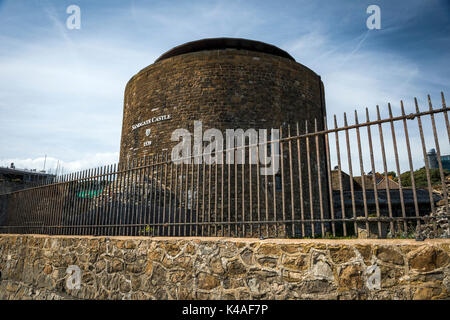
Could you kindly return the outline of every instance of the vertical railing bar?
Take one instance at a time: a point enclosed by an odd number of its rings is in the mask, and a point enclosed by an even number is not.
[[[83,170],[81,171],[80,180],[80,184],[79,201],[79,205],[78,209],[79,213],[78,226],[78,230],[77,235],[82,235],[84,230],[83,228],[84,216],[84,204],[85,184],[86,186],[85,179],[87,175],[88,171],[89,170]]]
[[[125,235],[126,230],[127,216],[127,209],[128,193],[127,191],[128,185],[127,183],[130,164],[129,160],[126,161],[128,162],[124,163],[123,162],[122,175],[121,197],[122,199],[121,201],[120,220],[119,235]]]
[[[158,157],[159,161],[158,159],[159,164],[157,168],[158,172],[158,191],[159,189],[157,200],[158,198],[157,205],[158,209],[157,210],[157,224],[158,224],[157,228],[154,229],[157,230],[156,234],[158,237],[161,233],[162,213],[162,203],[160,203],[164,200],[162,198],[163,186],[163,154],[159,154]]]
[[[292,153],[292,142],[289,138],[288,145],[289,163],[290,183],[290,189],[291,209],[291,217],[292,221],[296,220],[295,219],[295,215],[294,194],[294,185],[293,174]],[[292,237],[295,237],[295,227],[294,222],[292,222],[291,225],[291,229]],[[289,124],[288,126],[288,137],[290,138],[291,136],[291,129]]]
[[[79,176],[80,172],[78,171],[74,173],[73,178],[73,194],[74,192],[73,199],[73,204],[71,222],[72,220],[72,226],[69,233],[70,235],[74,235],[77,234],[77,226],[78,208],[78,204],[79,196],[78,198],[79,182]]]
[[[145,232],[143,232],[144,236],[150,236],[151,220],[150,222],[151,216],[151,206],[148,204],[151,203],[151,196],[150,191],[152,183],[151,179],[150,179],[152,167],[151,166],[152,155],[147,155],[147,153],[144,157],[144,167],[145,165],[143,180],[143,187],[144,191],[143,202],[143,224]]]
[[[49,211],[47,223],[47,234],[48,234],[52,235],[54,231],[54,227],[56,219],[59,203],[58,191],[60,186],[60,182],[61,184],[63,180],[63,175],[60,175],[59,179],[58,184],[51,185],[49,186],[50,190],[50,205],[45,209]]]
[[[318,185],[319,191],[319,197],[320,213],[321,235],[323,238],[326,234],[325,232],[324,219],[324,210],[323,199],[322,188],[321,167],[320,161],[319,140],[319,135],[315,135],[316,160],[317,168]],[[317,120],[315,117],[314,122],[314,132],[316,133],[318,130],[317,124]]]
[[[163,222],[162,232],[161,236],[165,236],[165,226],[167,222],[166,221],[166,210],[167,210],[166,206],[167,200],[167,186],[168,166],[168,152],[165,152],[164,159],[164,191],[163,210],[163,217],[162,224]]]
[[[23,218],[21,224],[21,225],[25,227],[23,232],[26,233],[33,233],[33,228],[35,225],[35,216],[32,211],[30,207],[31,200],[30,199],[32,195],[32,190],[30,190],[24,193],[22,196],[24,204],[24,209],[22,213]],[[2,205],[0,209],[2,214],[4,213],[3,208],[4,205],[6,205],[6,202],[2,201]],[[4,195],[0,197],[4,198],[2,199],[8,199],[6,198],[11,196],[7,195]]]
[[[444,111],[444,117],[446,125],[447,131],[448,140],[450,141],[450,128],[448,116],[448,112],[446,111]],[[446,103],[445,99],[444,94],[445,93],[441,92],[441,96],[442,106],[443,109],[446,109]]]
[[[43,201],[44,197],[42,188],[38,188],[33,190],[33,195],[34,193],[32,208],[35,210],[37,218],[39,225],[40,226],[36,225],[37,229],[37,233],[43,233],[43,218],[42,211],[39,211],[39,204]],[[12,195],[11,203],[14,203],[13,199],[15,199],[15,194]],[[10,212],[8,212],[8,222],[11,217],[12,216]]]
[[[87,216],[86,217],[85,234],[90,235],[91,233],[92,225],[91,220],[92,215],[91,212],[93,203],[92,198],[94,183],[94,178],[96,175],[97,168],[93,168],[90,172],[88,179],[88,193],[86,205],[86,212]]]
[[[172,196],[174,188],[173,187],[174,173],[173,175],[174,166],[174,162],[172,161],[170,161],[170,186],[169,193],[168,218],[168,222],[167,235],[170,236],[172,227],[171,226],[172,218],[171,220],[173,210],[172,209]]]
[[[44,200],[44,204],[41,208],[43,220],[43,226],[42,231],[43,229],[43,234],[47,234],[48,232],[48,227],[47,229],[48,224],[48,220],[47,222],[48,216],[48,212],[46,212],[45,208],[51,204],[50,195],[51,186],[44,186],[42,183],[41,189],[42,187],[44,197],[43,200]],[[17,212],[16,213],[14,216],[14,220],[15,219]],[[18,197],[16,194],[16,198]]]
[[[174,212],[173,210],[174,221],[172,222],[176,223],[181,222],[177,219],[178,215],[178,201],[177,203],[178,195],[178,163],[175,163],[175,179],[174,198]],[[175,224],[173,227],[173,235],[177,235],[176,231],[177,229]]]
[[[300,206],[301,224],[301,228],[302,232],[301,237],[305,237],[305,224],[304,219],[305,221],[304,212],[304,208],[303,189],[303,185],[301,159],[301,143],[300,138],[296,138],[297,144],[297,158],[299,174],[298,179],[299,177],[299,198]],[[299,123],[297,121],[296,125],[297,137],[301,136],[300,135],[299,127]]]
[[[153,204],[153,210],[152,214],[153,218],[153,223],[154,225],[151,230],[152,232],[152,236],[155,236],[156,224],[159,218],[158,215],[157,206],[157,202],[159,198],[158,194],[159,182],[159,154],[155,154],[154,161],[155,159],[155,161],[152,166],[152,171],[154,174],[153,178],[152,176],[153,192],[154,192],[152,196]],[[181,216],[181,206],[180,208],[180,218]],[[181,224],[180,227],[178,228],[181,228]]]
[[[237,150],[234,146],[233,148],[234,156],[234,177],[235,175],[234,184],[235,193],[234,196],[234,204],[235,210],[234,214],[235,230],[235,236],[238,237],[238,177],[237,154]]]
[[[403,227],[405,232],[407,232],[407,228],[406,213],[404,200],[402,183],[401,178],[401,174],[398,153],[395,130],[394,121],[392,121],[393,116],[392,111],[391,104],[389,103],[388,102],[389,119],[391,119],[390,123],[394,152],[396,167],[397,176],[398,176],[399,193],[401,205],[402,216],[404,220],[403,223]]]
[[[330,154],[328,133],[324,133],[325,145],[326,157],[327,165],[328,185],[329,195],[329,199],[330,211],[332,222],[331,221],[332,234],[335,238],[336,234],[336,231],[334,219],[335,219],[334,212],[333,190],[332,184],[331,163]],[[325,117],[324,115],[324,126],[326,131],[328,130],[327,119],[326,115]]]
[[[113,224],[114,226],[117,222],[116,215],[115,216],[116,210],[116,203],[117,205],[116,198],[117,178],[117,167],[115,162],[113,165],[113,171],[111,185],[112,190],[111,191],[112,196],[111,197],[111,218],[110,223],[109,230],[108,234],[112,236],[114,235],[114,229]]]
[[[309,194],[310,208],[311,230],[311,234],[314,239],[315,236],[315,228],[313,198],[313,192],[312,187],[313,189],[312,180],[311,162],[310,157],[310,151],[309,136],[307,136],[306,139],[306,148],[307,164],[308,174]],[[305,126],[305,133],[307,134],[309,133],[308,126],[308,122],[306,119]]]
[[[21,226],[24,226],[22,233],[34,233],[33,231],[36,224],[35,222],[36,218],[36,216],[33,211],[31,206],[30,205],[32,201],[33,190],[28,190],[30,191],[24,191],[21,195],[24,208],[24,210],[22,210],[22,217]],[[2,195],[3,199],[6,199],[12,196],[8,195]],[[6,207],[5,210],[9,211],[8,207]],[[3,210],[3,204],[2,207],[2,213],[4,213]]]
[[[185,216],[184,225],[184,231],[183,235],[186,236],[187,230],[187,225],[188,221],[187,214],[188,206],[188,202],[189,178],[189,165],[190,164],[186,163],[185,176],[185,191],[184,198],[185,196],[184,212],[184,218]]]
[[[221,235],[224,236],[225,236],[224,212],[224,165],[225,167],[223,146],[222,144],[222,149],[220,153],[221,155],[221,223],[222,221],[221,228]]]
[[[389,183],[389,179],[388,175],[386,158],[383,133],[381,122],[380,124],[379,122],[378,126],[380,138],[380,145],[381,147],[383,164],[385,180],[386,184],[386,190],[388,206],[388,212],[390,220],[389,224],[391,233],[394,235],[395,231],[392,218],[393,218],[392,211],[392,206],[390,190]],[[377,120],[381,120],[379,108],[378,104],[376,107],[377,113]],[[380,236],[381,238],[381,233]]]
[[[69,216],[71,193],[70,194],[71,177],[71,173],[68,173],[67,176],[66,180],[64,193],[65,195],[63,205],[63,209],[61,217],[60,226],[60,230],[59,234],[61,235],[65,235],[67,231],[68,227],[67,226],[68,214]]]
[[[175,187],[173,192],[174,196],[173,205],[173,221],[174,223],[178,223],[179,222],[177,218],[178,216],[178,200],[177,202],[178,196],[178,163],[175,163]],[[173,231],[173,235],[177,235],[177,229],[176,225],[173,225],[173,228],[171,228]]]
[[[140,209],[141,197],[140,199],[141,191],[141,175],[142,163],[143,159],[138,157],[136,160],[134,170],[133,168],[134,176],[132,181],[133,191],[133,213],[131,223],[132,225],[130,229],[132,236],[136,236],[140,233],[142,226],[137,226],[139,217],[141,213],[140,214]]]
[[[89,178],[91,171],[90,169],[84,171],[83,178],[83,186],[85,191],[83,191],[81,201],[81,224],[80,226],[82,235],[86,234],[86,222],[87,218],[86,207],[87,203],[86,198],[86,193],[89,194]]]
[[[20,218],[19,223],[20,229],[20,233],[28,234],[32,232],[33,220],[32,222],[33,217],[29,207],[29,201],[30,191],[26,190],[26,192],[24,189],[24,191],[20,193],[20,197],[22,200],[22,205],[21,203],[22,208],[20,211]],[[2,215],[3,211],[3,201],[1,201],[2,197],[4,199],[8,196],[6,195],[1,195],[0,198],[0,215]],[[2,231],[2,226],[4,225],[0,226],[0,231]]]
[[[144,233],[145,232],[145,228],[143,225],[143,211],[144,205],[143,201],[144,197],[144,182],[143,180],[145,168],[145,154],[143,158],[142,156],[140,160],[139,171],[139,178],[137,182],[137,186],[139,186],[138,193],[138,207],[137,205],[138,210],[138,214],[136,218],[136,224],[140,225],[136,228],[136,230],[135,234],[140,235]]]
[[[59,207],[57,215],[55,233],[53,234],[59,235],[62,230],[62,223],[64,212],[64,206],[66,202],[66,192],[67,182],[69,174],[65,174],[64,177],[63,182],[60,186],[60,191],[61,193],[59,201]]]
[[[161,201],[162,179],[162,170],[161,172],[162,154],[155,154],[156,159],[156,163],[154,165],[155,174],[155,178],[153,179],[154,183],[154,189],[155,193],[154,194],[153,208],[154,222],[153,220],[154,225],[152,228],[152,236],[158,236],[160,233],[161,208]]]
[[[90,232],[89,234],[92,235],[96,235],[94,234],[95,224],[95,220],[96,208],[97,198],[98,184],[97,182],[98,178],[101,167],[97,167],[95,170],[94,174],[91,179],[92,183],[91,182],[92,187],[90,195],[91,195],[91,217],[90,221],[91,227],[89,228]]]
[[[148,191],[147,191],[150,197],[150,201],[148,202],[147,200],[148,213],[148,217],[147,221],[149,225],[149,234],[147,235],[153,235],[153,233],[154,225],[152,225],[154,222],[155,212],[152,210],[153,204],[155,201],[153,194],[154,186],[155,188],[154,177],[154,170],[155,156],[156,155],[152,154],[148,168],[149,168],[149,176],[148,178],[150,190]]]
[[[403,119],[403,124],[407,149],[408,159],[409,164],[411,181],[412,185],[413,196],[414,202],[415,214],[417,218],[419,217],[419,211],[417,195],[413,165],[410,144],[408,130],[406,118],[404,118]],[[401,107],[401,113],[403,117],[405,116],[403,101],[400,101]],[[417,219],[417,222],[420,226],[420,220],[421,219]]]
[[[53,225],[53,234],[54,234],[58,235],[61,230],[61,223],[63,211],[63,207],[65,198],[65,190],[67,178],[68,174],[64,174],[62,182],[58,187],[60,194],[58,198],[57,212],[56,212]]]
[[[131,235],[130,234],[130,221],[132,209],[132,202],[133,200],[131,195],[132,193],[132,182],[133,168],[135,167],[133,159],[132,161],[128,163],[128,167],[126,173],[126,200],[125,205],[126,205],[125,209],[124,224],[124,234],[127,236]]]
[[[179,235],[185,235],[183,234],[185,233],[181,234],[181,226],[185,227],[186,226],[185,224],[186,220],[184,219],[187,217],[182,218],[183,200],[183,188],[184,170],[184,164],[185,163],[181,162],[180,173],[180,190],[179,199],[180,205],[179,212],[180,220],[181,224],[179,224]]]
[[[78,207],[79,203],[79,194],[80,182],[79,184],[80,176],[81,171],[77,171],[74,175],[74,201],[72,213],[72,226],[70,233],[72,235],[78,234],[78,225],[79,211]]]
[[[253,195],[252,188],[253,190],[252,177],[252,169],[253,165],[252,160],[252,152],[254,147],[253,146],[251,147],[252,142],[250,138],[249,140],[249,146],[248,150],[249,158],[249,170],[248,168],[249,174],[249,209],[250,233],[250,237],[253,237],[253,202]]]
[[[93,230],[92,235],[97,235],[102,234],[102,228],[97,226],[100,224],[104,225],[99,216],[100,205],[102,201],[104,204],[107,197],[108,196],[104,194],[107,192],[106,186],[103,190],[102,187],[101,181],[105,180],[105,175],[108,169],[108,166],[98,167],[97,175],[94,179],[94,184],[96,187],[96,191],[94,191],[94,218],[92,230]],[[102,197],[102,200],[99,199]]]
[[[69,228],[69,224],[68,224],[70,217],[70,212],[72,205],[72,193],[69,191],[71,190],[72,176],[73,173],[69,173],[68,176],[66,184],[67,196],[67,201],[65,201],[65,208],[64,212],[63,219],[61,222],[61,235],[67,235]]]
[[[231,236],[231,161],[228,160],[229,156],[229,153],[227,153],[227,165],[228,169],[227,184],[228,185],[227,190],[227,195],[228,195],[227,199],[228,207],[227,205],[228,215],[228,233],[227,231],[228,236]]]
[[[66,220],[67,222],[67,218],[69,201],[70,193],[69,195],[68,189],[70,178],[70,173],[65,174],[65,180],[62,189],[63,196],[61,200],[60,211],[60,213],[58,221],[57,235],[63,235],[66,230],[64,226]]]
[[[426,146],[424,137],[423,132],[421,117],[417,116],[419,131],[421,139],[422,147],[426,171],[427,182],[431,208],[432,209],[432,213],[435,214],[435,208],[432,188],[430,176],[429,164],[426,152]],[[416,113],[420,113],[416,97],[414,98],[416,110]]]
[[[118,173],[118,194],[117,198],[116,217],[116,222],[117,226],[115,228],[114,235],[116,236],[121,234],[121,226],[123,222],[123,192],[124,176],[123,172],[125,167],[125,164],[119,162],[117,167]]]
[[[212,164],[209,164],[205,167],[208,169],[206,169],[208,173],[208,211],[207,216],[208,222],[207,227],[208,225],[208,236],[211,236],[212,234],[212,230],[211,232],[212,227],[211,223],[212,221],[211,202],[211,182],[212,168]]]
[[[215,230],[214,234],[216,237],[218,233],[218,229],[217,218],[218,216],[217,211],[217,207],[218,195],[217,191],[218,183],[218,172],[217,161],[218,157],[217,152],[216,150],[214,166],[215,168],[215,172],[214,191],[214,223],[215,221],[214,230]]]
[[[136,235],[136,232],[139,227],[136,227],[138,215],[139,213],[139,187],[140,183],[139,179],[140,171],[140,166],[142,159],[143,158],[137,158],[135,162],[135,166],[133,169],[134,174],[133,177],[134,177],[132,181],[133,191],[133,211],[131,223],[133,225],[135,225],[130,228],[131,235],[134,236]]]
[[[439,170],[442,186],[443,195],[445,204],[446,212],[448,211],[448,196],[447,189],[445,181],[445,176],[443,170],[442,162],[441,157],[440,146],[436,129],[436,126],[434,114],[431,112],[430,115],[431,120],[432,124],[432,128],[434,137],[437,156]],[[431,99],[429,94],[427,97],[428,98],[429,110],[433,111],[433,109]]]
[[[94,172],[91,181],[92,179],[92,192],[91,190],[90,195],[92,198],[91,204],[92,212],[91,217],[89,221],[90,227],[88,233],[91,235],[95,236],[96,231],[97,219],[96,206],[97,208],[96,201],[97,199],[96,190],[98,190],[98,184],[97,182],[98,178],[101,174],[101,167],[94,168]]]
[[[200,188],[200,160],[202,159],[200,155],[196,156],[198,157],[196,165],[197,166],[196,183],[196,188],[197,192],[196,199],[196,234],[198,237],[199,233],[199,229],[200,229],[201,233],[202,235],[203,233],[203,229],[204,228],[199,228],[199,222],[200,222],[199,218],[200,216],[199,212],[200,208],[199,206]]]
[[[32,221],[33,217],[31,212],[29,206],[30,191],[25,191],[21,193],[22,203],[21,218],[19,224],[21,230],[19,231],[22,233],[31,233],[33,223]],[[2,212],[2,206],[0,206],[0,215]],[[4,197],[3,198],[7,197],[6,195],[0,197]]]
[[[273,199],[274,219],[275,237],[278,237],[277,209],[277,205],[276,184],[276,173],[273,169],[272,176],[272,181]],[[272,134],[271,136],[271,153],[272,161],[274,160],[275,154],[276,153],[278,153],[278,150],[276,150],[275,145],[274,138]]]
[[[342,218],[344,219],[346,218],[345,213],[345,206],[343,189],[342,178],[341,162],[340,151],[339,136],[339,132],[337,131],[335,132],[336,148],[336,152],[338,164],[338,174],[340,193],[341,206],[342,214]],[[344,236],[347,236],[347,232],[346,223],[344,220],[342,224],[343,226],[343,232]],[[334,115],[334,121],[335,129],[337,129],[337,122],[336,115]]]
[[[381,223],[380,218],[380,212],[379,205],[378,192],[376,180],[376,175],[374,158],[373,151],[371,132],[370,125],[367,125],[367,129],[369,144],[370,155],[372,171],[372,180],[374,191],[374,195],[376,207],[377,220],[378,230],[378,234],[381,235],[382,233]],[[368,110],[366,107],[366,121],[370,123]]]
[[[58,184],[54,184],[47,186],[43,186],[49,190],[48,197],[49,201],[48,205],[44,207],[44,210],[47,211],[46,226],[46,234],[51,234],[52,230],[51,226],[53,221],[54,212],[56,211],[56,203],[57,205],[56,196],[56,189]],[[17,214],[19,214],[19,210],[15,217],[16,225],[17,223]],[[59,178],[58,183],[60,182],[61,176],[57,177]]]
[[[34,213],[36,217],[36,231],[35,233],[39,234],[42,230],[42,215],[39,211],[38,209],[40,201],[42,198],[42,190],[43,189],[39,188],[33,190],[32,203],[30,204],[30,208],[32,208]],[[37,183],[36,181],[36,185],[37,187]],[[11,196],[14,197],[14,196],[15,195]],[[11,202],[13,202],[12,199]],[[9,211],[8,214],[9,216]]]
[[[133,220],[134,202],[135,201],[134,194],[135,189],[133,180],[134,180],[135,169],[136,165],[136,159],[132,159],[131,162],[130,167],[127,172],[128,179],[127,180],[127,212],[126,219],[125,232],[126,236],[131,236],[132,234],[132,229],[133,227],[131,225]]]
[[[95,197],[96,191],[96,184],[99,168],[98,166],[97,168],[95,168],[92,175],[90,179],[90,183],[91,187],[90,186],[89,200],[90,198],[89,205],[90,218],[89,221],[89,228],[87,228],[88,234],[89,235],[93,235],[94,224],[95,220],[95,205],[96,195]]]
[[[106,176],[105,183],[105,189],[107,188],[108,192],[106,197],[107,203],[106,207],[108,211],[107,217],[105,217],[105,234],[112,236],[113,234],[112,226],[115,222],[114,212],[115,206],[115,195],[114,191],[115,185],[115,181],[116,165],[112,163],[109,167],[109,174],[107,178]]]
[[[98,195],[99,195],[97,205],[99,217],[99,223],[105,227],[100,227],[99,231],[99,235],[112,235],[106,225],[112,224],[111,217],[112,213],[110,212],[110,208],[113,202],[111,194],[113,192],[110,180],[110,177],[113,171],[113,165],[111,164],[103,167],[103,172],[100,176],[100,188],[101,186],[102,201],[100,201],[100,191]]]
[[[260,183],[260,163],[259,158],[260,160],[260,155],[259,144],[256,144],[256,175],[257,185],[256,189],[257,193],[257,216],[258,221],[261,221],[261,210]],[[258,224],[258,236],[262,238],[262,224]]]
[[[361,181],[363,196],[364,213],[365,219],[366,230],[369,230],[369,223],[367,199],[365,179],[366,173],[365,175],[364,167],[362,151],[360,135],[358,116],[356,109],[355,111],[355,124],[357,125],[356,130],[357,140],[358,146],[358,150],[360,167]]]
[[[99,235],[99,231],[101,234],[101,228],[98,227],[99,224],[102,224],[99,218],[99,213],[98,209],[99,205],[99,200],[95,198],[98,201],[94,201],[94,221],[90,223],[92,223],[91,234],[94,236]],[[103,175],[106,171],[107,166],[102,166],[104,167],[98,167],[97,171],[95,174],[95,184],[98,190],[98,179],[102,179]]]
[[[349,169],[350,185],[351,199],[352,205],[352,209],[354,221],[354,230],[355,234],[357,233],[356,210],[355,198],[354,189],[354,180],[353,175],[352,160],[350,147],[349,130],[345,129],[346,144],[347,152],[348,165]],[[344,113],[344,126],[347,127],[348,125],[346,113]]]
[[[283,238],[286,234],[286,222],[285,201],[285,193],[284,172],[284,152],[283,143],[281,140],[283,137],[283,129],[281,125],[279,129],[280,131],[280,149],[281,169],[281,186],[282,206],[282,214],[283,224],[281,230]]]
[[[151,235],[152,237],[156,235],[157,225],[157,224],[159,220],[159,209],[157,205],[159,200],[159,196],[158,192],[160,184],[159,177],[159,169],[160,155],[158,154],[154,154],[153,156],[152,171],[152,199],[151,206],[153,207],[152,212],[152,220]]]
[[[197,196],[194,192],[194,173],[195,161],[195,157],[191,157],[189,163],[191,166],[191,175],[190,173],[191,178],[190,195],[191,195],[190,204],[190,220],[189,235],[192,236],[194,235],[193,230],[193,226],[194,206],[194,202]],[[198,224],[198,222],[196,219],[195,224]]]
[[[90,169],[88,169],[86,179],[87,190],[84,199],[85,199],[83,208],[84,214],[84,218],[82,226],[83,233],[81,234],[86,235],[89,233],[89,227],[88,229],[89,221],[89,212],[90,200],[89,198],[91,189],[91,177],[94,173],[94,168]]]
[[[242,235],[244,238],[246,234],[245,213],[245,157],[246,159],[245,150],[245,135],[242,135],[242,148],[241,153],[242,157],[241,172],[241,189],[242,187],[241,194],[241,220],[242,222],[241,227]],[[250,143],[250,138],[249,140],[249,145]]]

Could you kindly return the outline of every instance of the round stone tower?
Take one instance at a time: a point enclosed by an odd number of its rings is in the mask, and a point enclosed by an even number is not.
[[[162,55],[151,65],[143,69],[130,79],[125,89],[124,110],[120,156],[121,165],[135,165],[152,155],[171,154],[173,148],[181,142],[171,138],[175,130],[179,129],[192,135],[201,121],[201,134],[212,128],[217,129],[225,136],[227,130],[257,131],[284,128],[282,137],[286,137],[288,127],[295,136],[298,126],[300,134],[304,134],[307,121],[310,133],[317,122],[317,130],[323,130],[325,113],[324,90],[320,76],[297,62],[286,52],[272,45],[246,39],[216,38],[190,42],[174,48]],[[224,221],[223,212],[228,214],[228,221],[250,221],[260,219],[258,197],[253,195],[260,194],[264,202],[264,216],[277,221],[266,225],[267,234],[278,234],[277,224],[291,236],[312,234],[305,227],[282,222],[287,211],[292,219],[328,217],[328,201],[324,136],[311,139],[303,139],[292,147],[298,151],[292,152],[293,157],[301,156],[289,162],[288,141],[281,145],[281,168],[269,179],[261,179],[261,188],[255,182],[258,178],[256,166],[236,165],[233,170],[228,166],[226,172],[217,185],[212,184],[218,177],[217,173],[211,178],[213,169],[196,167],[196,178],[194,183],[194,167],[181,167],[179,176],[176,165],[168,175],[171,182],[175,172],[175,181],[181,180],[178,185],[167,187],[163,181],[158,181],[158,173],[152,175],[151,183],[175,195],[184,193],[185,197],[179,196],[180,203],[175,207],[183,208],[198,222]],[[251,226],[234,224],[232,228],[235,236],[248,228],[255,231]],[[155,212],[152,216],[155,221],[166,221]],[[182,188],[189,183],[190,193]],[[223,172],[224,164],[219,170],[214,166],[216,172]],[[177,212],[168,210],[166,217]],[[208,216],[198,215],[208,211]],[[200,141],[204,147],[209,143]],[[192,138],[191,151],[195,144]],[[317,195],[323,196],[321,203]],[[224,228],[222,223],[216,228]]]
[[[313,128],[315,118],[318,123],[318,130],[322,129],[325,113],[324,92],[321,78],[310,69],[298,63],[286,52],[272,45],[252,40],[229,38],[214,38],[190,42],[176,47],[163,54],[151,65],[143,69],[130,79],[125,90],[123,122],[121,141],[120,162],[122,163],[171,150],[178,143],[170,140],[172,132],[178,128],[183,128],[193,132],[194,121],[202,121],[203,130],[214,128],[224,131],[228,129],[265,129],[278,128],[283,125],[299,123],[302,130],[307,119]]]

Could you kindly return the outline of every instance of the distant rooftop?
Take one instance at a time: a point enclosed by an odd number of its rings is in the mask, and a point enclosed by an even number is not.
[[[6,174],[23,175],[27,175],[46,176],[55,176],[52,174],[47,173],[44,171],[38,171],[34,170],[20,169],[4,167],[0,167],[0,174]]]

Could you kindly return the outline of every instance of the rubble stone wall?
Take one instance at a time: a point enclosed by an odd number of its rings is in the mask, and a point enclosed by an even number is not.
[[[305,240],[209,238],[96,237],[76,236],[0,235],[0,299],[449,299],[450,285],[450,239],[427,240],[422,242],[411,240]],[[76,274],[67,273],[68,266],[77,266],[80,271],[80,287],[76,288]]]

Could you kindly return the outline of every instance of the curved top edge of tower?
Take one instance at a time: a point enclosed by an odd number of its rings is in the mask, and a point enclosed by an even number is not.
[[[273,45],[258,41],[240,38],[208,38],[204,39],[188,42],[175,47],[164,53],[159,58],[155,60],[155,63],[172,57],[188,53],[211,50],[235,49],[260,52],[282,57],[289,59],[295,62],[295,59],[287,52]]]
[[[151,64],[145,67],[138,72],[128,81],[127,85],[133,81],[138,75],[152,67],[153,65],[170,58],[186,54],[203,51],[233,49],[250,51],[263,53],[284,58],[307,69],[321,79],[321,77],[316,72],[304,65],[298,62],[287,52],[273,45],[259,41],[240,38],[233,38],[224,37],[220,38],[208,38],[184,43],[173,48],[164,53]]]

